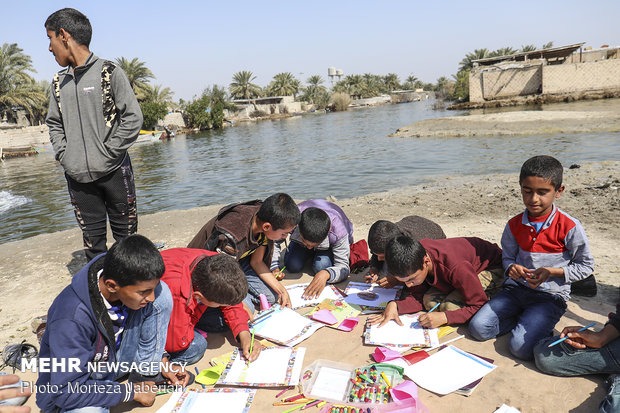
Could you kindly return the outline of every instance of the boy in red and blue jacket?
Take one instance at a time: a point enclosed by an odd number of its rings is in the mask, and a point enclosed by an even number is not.
[[[562,182],[563,168],[560,162],[551,156],[536,156],[526,161],[521,168],[520,179],[521,192],[526,211],[510,219],[506,226],[501,240],[503,264],[507,277],[502,291],[481,308],[470,321],[469,330],[476,339],[485,340],[511,332],[510,347],[511,354],[521,359],[532,359],[534,345],[541,339],[551,335],[554,327],[566,310],[566,303],[570,298],[570,284],[588,277],[593,272],[594,262],[585,232],[579,221],[557,208],[553,202],[565,191]]]

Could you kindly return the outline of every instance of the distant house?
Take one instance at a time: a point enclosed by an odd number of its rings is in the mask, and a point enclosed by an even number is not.
[[[572,45],[519,53],[511,55],[475,60],[469,79],[470,102],[475,103],[537,94],[546,95],[620,89],[620,47],[604,47],[594,50],[589,48],[583,49],[584,42]]]

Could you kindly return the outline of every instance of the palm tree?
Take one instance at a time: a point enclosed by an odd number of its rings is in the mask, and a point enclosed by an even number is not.
[[[471,69],[473,68],[473,61],[489,57],[489,53],[488,49],[485,48],[481,49],[475,49],[473,53],[469,53],[464,57],[460,63],[459,70],[460,71]]]
[[[403,84],[403,88],[408,90],[417,88],[416,87],[416,83],[420,81],[419,80],[415,75],[411,74],[406,79],[405,83]]]
[[[384,75],[383,81],[386,88],[388,92],[390,92],[400,87],[400,83],[397,75],[393,73],[390,73],[385,76]]]
[[[273,79],[268,88],[268,93],[274,96],[287,96],[291,95],[295,96],[298,92],[300,83],[290,72],[283,72],[275,75]]]
[[[551,41],[547,43],[542,46],[542,49],[548,49],[553,48],[554,43],[555,42]]]
[[[12,107],[23,107],[29,114],[33,123],[35,117],[39,117],[43,115],[47,107],[47,102],[44,89],[27,73],[31,72],[35,73],[30,56],[23,53],[23,49],[19,48],[16,43],[10,44],[4,43],[0,49],[0,117],[3,117],[7,112],[12,113]]]
[[[320,75],[313,75],[306,80],[308,85],[305,89],[303,94],[302,99],[312,104],[316,103],[327,91],[326,87],[322,85],[324,81]]]
[[[251,71],[241,71],[233,74],[233,82],[229,85],[229,90],[233,98],[242,99],[249,99],[261,96],[261,87],[251,82],[256,78]]]
[[[144,62],[139,61],[137,57],[130,61],[124,57],[120,57],[115,60],[127,76],[131,87],[136,95],[142,97],[151,78],[154,79],[154,76],[150,69],[146,67]]]
[[[514,49],[510,47],[504,47],[494,51],[489,54],[489,57],[495,57],[508,56],[517,53],[517,50]]]
[[[164,88],[160,85],[150,86],[152,85],[146,84],[144,91],[144,100],[159,103],[170,103],[174,94],[169,87]]]
[[[532,44],[530,44],[521,47],[521,52],[531,52],[537,50],[536,46]]]

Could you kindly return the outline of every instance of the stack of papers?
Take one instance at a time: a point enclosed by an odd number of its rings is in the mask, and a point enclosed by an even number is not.
[[[310,283],[301,283],[303,284],[298,284],[286,286],[291,302],[292,308],[295,309],[316,305],[327,299],[333,300],[343,298],[342,293],[333,285],[326,285],[326,286],[318,297],[311,299],[305,299],[301,297]]]
[[[378,345],[402,351],[412,347],[431,347],[439,344],[438,329],[426,329],[417,324],[418,315],[401,315],[400,319],[403,324],[402,326],[398,325],[395,320],[391,320],[383,326],[379,328],[379,324],[371,325],[367,325],[364,335],[365,344]]]
[[[229,363],[222,373],[217,383],[221,385],[271,387],[294,385],[298,385],[306,348],[301,347],[296,349],[288,347],[270,347],[262,350],[258,358],[248,365],[241,355],[240,351],[236,349]]]
[[[311,320],[299,314],[290,308],[274,306],[270,309],[262,312],[253,322],[250,328],[255,330],[255,334],[278,344],[286,346],[294,346],[311,336],[316,331],[325,325]]]
[[[453,346],[448,346],[427,358],[405,368],[404,374],[420,386],[432,392],[443,395],[457,390],[483,377],[487,374],[494,370],[497,366],[469,353],[461,350]]]

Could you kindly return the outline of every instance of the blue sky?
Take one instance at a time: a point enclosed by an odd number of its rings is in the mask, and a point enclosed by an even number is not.
[[[620,1],[521,1],[517,2],[493,1],[327,1],[214,1],[109,0],[98,2],[23,0],[3,3],[0,43],[16,43],[30,56],[37,71],[34,78],[50,80],[59,67],[47,49],[48,45],[43,24],[49,14],[62,7],[74,7],[88,16],[93,26],[92,52],[108,59],[137,57],[149,67],[156,77],[153,83],[169,87],[175,92],[175,98],[189,99],[211,84],[228,85],[234,73],[240,70],[251,70],[256,76],[255,82],[262,86],[267,85],[275,73],[289,71],[304,82],[310,75],[319,74],[327,81],[327,67],[343,68],[345,75],[370,72],[376,74],[397,73],[402,81],[411,73],[426,82],[434,82],[439,77],[453,75],[465,54],[479,48],[495,49],[506,46],[517,48],[527,44],[541,45],[551,40],[557,46],[582,42],[595,48],[605,44],[620,45],[617,19],[620,14]]]

